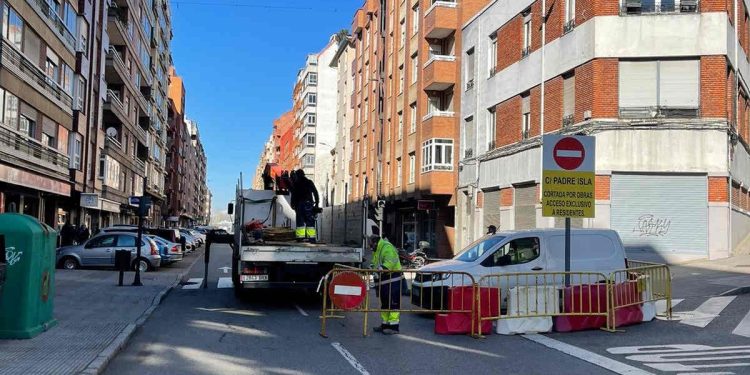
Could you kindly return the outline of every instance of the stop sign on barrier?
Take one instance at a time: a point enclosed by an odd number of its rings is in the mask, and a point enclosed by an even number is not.
[[[355,308],[361,305],[365,297],[366,290],[366,286],[365,282],[361,276],[353,272],[343,272],[334,276],[329,286],[328,293],[333,305],[341,309],[350,310]]]

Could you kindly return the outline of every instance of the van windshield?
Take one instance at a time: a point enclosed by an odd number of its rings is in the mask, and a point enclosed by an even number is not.
[[[472,262],[480,258],[484,254],[492,249],[499,243],[506,238],[503,236],[493,236],[491,237],[485,237],[481,238],[470,245],[464,250],[454,257],[453,259],[465,262]]]

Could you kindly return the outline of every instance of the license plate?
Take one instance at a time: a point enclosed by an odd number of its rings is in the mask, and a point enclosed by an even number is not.
[[[268,281],[268,275],[241,275],[241,282],[245,282],[264,281]]]

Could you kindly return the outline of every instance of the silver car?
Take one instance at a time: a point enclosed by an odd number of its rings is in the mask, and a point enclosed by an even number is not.
[[[138,267],[143,272],[158,269],[161,264],[161,258],[158,246],[154,241],[146,237],[142,237],[141,248],[141,258],[137,260],[137,250],[136,246],[137,234],[128,232],[110,232],[97,235],[80,245],[62,247],[57,250],[57,265],[65,269],[76,269],[82,267],[113,267],[115,263],[115,250],[131,250],[131,269]]]

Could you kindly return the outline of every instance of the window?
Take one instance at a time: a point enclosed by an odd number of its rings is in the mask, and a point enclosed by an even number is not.
[[[466,85],[466,90],[473,88],[474,84],[475,68],[474,51],[473,47],[466,52],[466,63],[465,61],[466,67],[465,71],[466,77],[465,76]]]
[[[674,0],[643,0],[638,2],[630,1],[626,3],[623,1],[623,9],[626,14],[658,13],[678,12],[694,12],[697,10],[698,0],[682,0],[678,3]]]
[[[308,80],[307,80],[309,85],[317,85],[317,73],[313,72],[312,72],[308,74]]]
[[[453,139],[430,139],[422,143],[422,166],[421,170],[423,173],[435,170],[444,171],[449,171],[453,170]]]
[[[402,18],[400,22],[400,46],[403,48],[405,44],[406,38],[406,31],[405,18]]]
[[[487,143],[488,145],[487,150],[490,151],[495,148],[496,130],[497,125],[496,122],[496,111],[495,107],[490,107],[492,108],[488,108],[488,113],[486,125]]]
[[[524,13],[523,34],[523,42],[522,57],[525,57],[529,55],[531,47],[532,38],[531,17],[530,10],[527,9]]]
[[[415,182],[415,154],[410,152],[409,157],[409,183],[412,184]]]
[[[419,4],[415,4],[413,8],[412,9],[412,28],[413,34],[417,34],[417,33],[419,29],[419,21],[420,15],[419,8]]]
[[[78,46],[77,51],[82,52],[84,56],[88,56],[88,49],[89,49],[87,36],[88,36],[89,25],[84,18],[80,18],[78,34]]]
[[[490,77],[494,76],[496,72],[497,62],[497,33],[495,32],[489,36],[488,56],[489,76]]]
[[[530,128],[530,96],[528,92],[524,95],[522,95],[522,116],[521,137],[523,141],[529,138]]]
[[[403,131],[403,127],[404,123],[403,118],[403,111],[399,111],[398,114],[398,132],[397,132],[399,141],[401,138],[402,140]]]
[[[4,124],[9,127],[13,129],[17,129],[19,121],[19,100],[16,96],[6,91],[5,94],[4,120]]]
[[[619,98],[620,116],[628,118],[661,117],[697,117],[700,103],[700,64],[698,59],[677,59],[658,61],[619,61]]]
[[[36,123],[35,119],[21,115],[20,118],[19,126],[18,130],[25,135],[31,138],[34,138],[36,133]]]
[[[410,105],[411,112],[410,110],[410,133],[412,133],[416,132],[416,126],[418,113],[417,112],[417,104],[418,103],[414,102]]]
[[[412,72],[411,73],[411,84],[413,84],[417,82],[418,76],[418,56],[419,55],[415,54],[411,57],[411,63],[412,61],[411,68]]]
[[[476,136],[474,120],[474,116],[468,116],[464,121],[464,125],[462,129],[461,140],[461,146],[463,150],[463,158],[470,158],[474,156],[474,148],[476,140]]]
[[[113,235],[102,235],[104,236],[95,237],[90,240],[85,246],[87,248],[94,248],[111,247],[115,246],[117,236]]]
[[[57,140],[58,142],[58,125],[53,121],[45,116],[43,116],[42,121],[42,131],[41,140],[43,144],[51,148],[57,149],[58,147]]]
[[[131,248],[129,247],[135,248],[136,246],[136,242],[137,238],[135,236],[131,235],[119,235],[118,238],[117,246],[120,247]]]
[[[315,146],[316,141],[315,136],[315,134],[311,134],[309,132],[306,136],[306,145],[309,146]]]
[[[306,120],[307,125],[312,125],[312,126],[316,125],[316,114],[314,113],[308,113],[307,116],[307,122]]]
[[[315,155],[313,154],[305,154],[303,159],[304,165],[304,166],[309,167],[311,167],[315,165]]]
[[[396,165],[397,171],[397,177],[396,186],[398,187],[402,185],[402,162],[401,158],[398,158],[397,161],[397,167]]]
[[[575,77],[574,72],[572,72],[563,76],[563,127],[569,126],[573,125],[574,121],[575,101]]]
[[[74,95],[76,104],[76,108],[80,111],[85,111],[85,104],[86,82],[84,77],[78,75]]]
[[[482,262],[482,266],[487,267],[495,267],[528,263],[538,258],[540,254],[539,245],[539,239],[535,237],[521,238],[510,241],[498,249],[489,257]]]
[[[9,7],[6,1],[3,8],[3,37],[5,37],[11,45],[15,46],[19,51],[22,50],[22,38],[24,26],[24,21],[14,9]]]
[[[56,83],[61,84],[60,75],[60,64],[59,57],[53,52],[51,48],[47,48],[46,62],[45,69],[46,74],[50,79]]]
[[[64,8],[64,22],[65,26],[70,32],[70,33],[75,35],[76,31],[77,21],[77,14],[70,3],[66,1]]]
[[[102,155],[103,150],[101,149],[100,148],[99,152],[101,156],[99,160],[98,171],[98,178],[100,179],[104,179],[105,175],[106,167],[106,156]]]
[[[404,66],[403,64],[399,66],[399,94],[403,93],[404,89]]]
[[[492,237],[483,237],[473,243],[454,257],[455,260],[466,262],[474,262],[486,253],[494,248],[499,243],[505,239],[505,237],[499,236],[494,236]]]
[[[73,69],[69,66],[63,62],[62,67],[62,86],[65,91],[72,97],[74,92],[74,74]]]
[[[307,105],[316,106],[317,102],[317,97],[316,93],[309,93],[308,95],[307,93],[307,98],[306,103]]]
[[[105,172],[103,185],[119,190],[121,186],[124,187],[124,178],[121,184],[121,176],[120,163],[116,160],[110,157],[105,155],[105,159],[104,168]]]

